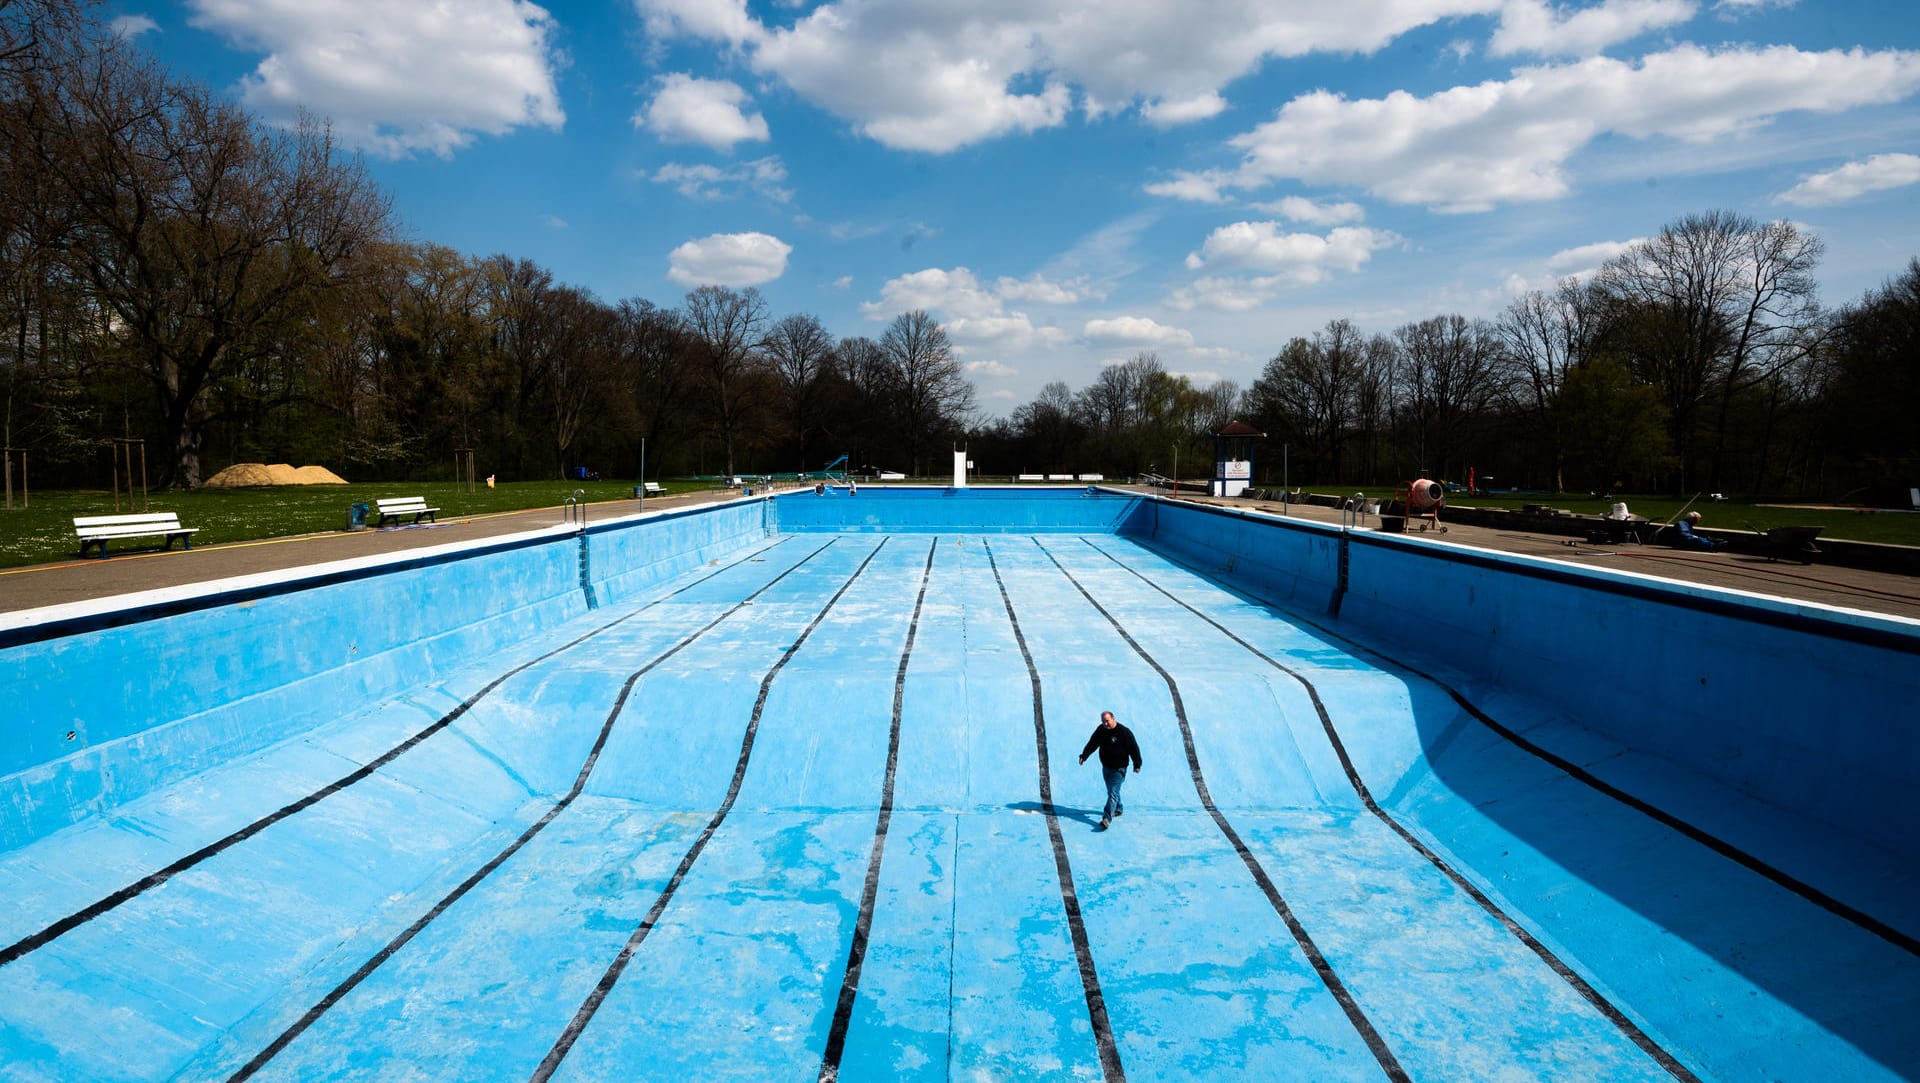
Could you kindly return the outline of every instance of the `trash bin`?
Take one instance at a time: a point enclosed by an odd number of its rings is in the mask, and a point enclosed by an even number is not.
[[[367,520],[370,510],[369,505],[364,502],[354,502],[348,510],[347,519],[347,530],[361,530],[367,528]]]

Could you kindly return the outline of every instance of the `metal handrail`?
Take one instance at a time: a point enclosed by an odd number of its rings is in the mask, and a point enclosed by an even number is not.
[[[1357,493],[1341,502],[1341,530],[1364,528],[1364,520],[1366,499],[1364,493]]]
[[[584,489],[576,489],[571,496],[567,497],[563,502],[563,513],[566,522],[584,526],[586,522],[586,507],[584,499],[585,495]]]

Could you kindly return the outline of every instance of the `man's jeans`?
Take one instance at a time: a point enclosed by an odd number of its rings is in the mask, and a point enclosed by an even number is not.
[[[1109,821],[1122,812],[1121,789],[1127,775],[1124,768],[1117,770],[1102,767],[1102,771],[1108,794],[1102,818]]]

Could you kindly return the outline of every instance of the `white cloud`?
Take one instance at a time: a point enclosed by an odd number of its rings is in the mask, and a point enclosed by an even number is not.
[[[885,320],[909,310],[922,309],[934,314],[956,343],[958,353],[969,347],[987,345],[997,349],[1016,350],[1039,344],[1064,342],[1070,337],[1055,327],[1034,324],[1026,313],[1007,309],[1002,294],[982,285],[968,268],[962,267],[949,270],[930,268],[891,279],[882,285],[880,300],[861,304],[862,311],[870,320]],[[1034,280],[1000,280],[1014,285],[1016,293]]]
[[[748,14],[745,0],[636,0],[635,7],[644,18],[649,34],[657,38],[681,36],[716,39],[736,45],[757,41],[764,37],[763,28]]]
[[[1611,0],[1569,13],[1549,7],[1543,0],[1507,0],[1502,9],[1500,23],[1489,45],[1492,56],[1504,56],[1525,53],[1542,55],[1589,56],[1652,30],[1681,24],[1693,18],[1697,9],[1692,0]]]
[[[999,389],[989,392],[987,397],[994,400],[1009,401],[1013,401],[1017,397],[1014,392],[1008,389]]]
[[[1321,204],[1299,196],[1290,196],[1274,202],[1252,204],[1253,209],[1280,215],[1294,221],[1317,226],[1331,226],[1360,221],[1366,216],[1364,210],[1357,203],[1345,202]]]
[[[557,230],[565,230],[570,228],[570,224],[564,219],[558,216],[548,215],[543,218],[544,224],[549,228]]]
[[[891,279],[882,285],[880,301],[863,303],[861,308],[870,319],[883,320],[916,309],[946,313],[958,318],[996,316],[1003,310],[1000,300],[980,285],[970,269],[959,267],[950,271],[937,268],[930,268]]]
[[[1171,180],[1148,184],[1143,188],[1148,194],[1195,202],[1220,203],[1227,199],[1221,188],[1233,178],[1212,172],[1195,173],[1179,170]]]
[[[727,198],[749,189],[772,201],[784,203],[792,199],[792,191],[783,186],[788,174],[779,156],[771,156],[722,168],[707,164],[669,163],[660,167],[650,177],[653,182],[672,185],[684,197],[706,200]]]
[[[1398,242],[1400,238],[1391,232],[1362,227],[1338,227],[1324,236],[1311,233],[1282,233],[1277,221],[1242,222],[1215,229],[1207,238],[1200,249],[1187,257],[1186,264],[1191,271],[1206,268],[1257,271],[1291,278],[1304,284],[1322,280],[1333,270],[1357,271],[1370,257],[1372,252]]]
[[[833,288],[843,290],[851,288],[853,281],[853,275],[843,275],[836,279],[831,284]]]
[[[1808,176],[1792,188],[1775,196],[1777,202],[1814,206],[1830,205],[1849,201],[1870,193],[1908,186],[1920,182],[1920,156],[1902,153],[1885,153],[1845,164],[1835,169]]]
[[[1611,241],[1597,242],[1560,251],[1546,259],[1546,268],[1559,277],[1583,277],[1595,270],[1607,261],[1644,242],[1647,238],[1635,238],[1625,241]]]
[[[1751,130],[1788,111],[1831,112],[1903,99],[1920,87],[1920,52],[1803,51],[1788,47],[1719,51],[1684,46],[1631,63],[1598,57],[1572,64],[1519,69],[1512,79],[1452,88],[1424,98],[1398,91],[1384,98],[1352,100],[1321,90],[1288,101],[1274,119],[1231,141],[1246,154],[1233,184],[1249,188],[1285,178],[1313,184],[1365,186],[1381,198],[1453,211],[1485,210],[1499,203],[1557,198],[1570,190],[1562,167],[1573,154],[1605,131],[1644,140],[1660,136],[1701,143]]]
[[[1266,305],[1287,289],[1319,283],[1339,271],[1358,272],[1376,251],[1402,242],[1393,232],[1363,227],[1338,227],[1324,235],[1283,231],[1276,221],[1242,221],[1212,231],[1199,250],[1189,254],[1185,265],[1191,270],[1244,271],[1252,274],[1210,274],[1172,292],[1166,299],[1167,306],[1182,311],[1205,308],[1227,311],[1245,311]]]
[[[1042,0],[986,6],[925,0],[830,0],[785,27],[770,28],[753,20],[742,0],[634,0],[655,36],[685,35],[724,42],[742,50],[756,70],[779,78],[804,98],[844,118],[859,132],[895,148],[943,152],[996,137],[1064,124],[1076,94],[1092,116],[1139,103],[1144,117],[1156,124],[1182,123],[1218,114],[1226,106],[1219,91],[1269,58],[1374,51],[1407,31],[1455,16],[1495,12],[1502,0],[1352,0],[1339,4],[1252,4],[1239,0],[1198,0],[1178,5],[1156,0]]]
[[[1175,290],[1166,300],[1169,307],[1182,311],[1203,308],[1232,312],[1246,311],[1263,306],[1276,297],[1284,285],[1278,277],[1220,277],[1210,276],[1197,279],[1189,286]]]
[[[1148,317],[1124,316],[1111,319],[1094,319],[1086,322],[1083,333],[1088,342],[1098,347],[1186,348],[1194,344],[1193,334],[1186,330],[1161,324]]]
[[[159,30],[157,22],[149,16],[137,14],[129,14],[113,18],[108,25],[109,29],[115,36],[125,39],[132,39],[146,33]]]
[[[1018,369],[1006,365],[996,360],[983,360],[965,363],[962,368],[971,375],[993,378],[1013,376],[1018,374]]]
[[[1647,239],[1638,237],[1627,240],[1595,242],[1558,251],[1538,262],[1517,270],[1507,272],[1493,295],[1503,301],[1531,291],[1553,292],[1566,279],[1588,280],[1608,261]]]
[[[1090,290],[1085,276],[1080,276],[1061,282],[1052,281],[1039,273],[1023,279],[1001,276],[994,285],[994,293],[1003,300],[1060,305],[1075,304],[1089,296]]]
[[[238,47],[269,54],[238,86],[244,104],[272,121],[287,124],[304,108],[328,119],[341,143],[384,156],[403,157],[423,151],[447,157],[479,135],[498,135],[529,125],[559,129],[565,122],[554,79],[559,59],[552,38],[556,24],[546,10],[525,0],[465,0],[457,5],[395,4],[385,0],[337,0],[323,5],[290,0],[190,0],[193,25],[222,34]]]
[[[674,249],[670,255],[669,279],[682,285],[696,286],[709,284],[738,287],[754,286],[779,278],[785,271],[791,246],[773,236],[757,232],[718,234],[687,242]]]
[[[1210,90],[1187,98],[1149,102],[1141,105],[1141,115],[1148,121],[1158,127],[1169,127],[1210,118],[1224,112],[1228,106],[1227,101],[1216,92]]]
[[[649,130],[664,141],[698,143],[724,153],[742,141],[767,141],[771,135],[764,117],[760,113],[747,114],[741,107],[747,100],[747,92],[730,81],[701,79],[675,72],[664,77],[659,90],[645,108],[634,116],[634,123]]]

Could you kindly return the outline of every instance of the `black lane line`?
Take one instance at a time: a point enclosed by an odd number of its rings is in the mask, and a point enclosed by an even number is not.
[[[1330,628],[1283,603],[1214,581],[1204,569],[1155,549],[1160,557],[1188,570],[1227,591],[1261,605],[1288,611],[1290,618],[1348,646],[1354,652],[1374,659],[1386,666],[1422,679],[1445,692],[1468,714],[1511,743],[1597,791],[1633,809],[1810,902],[1816,906],[1916,956],[1920,956],[1920,939],[1834,896],[1715,835],[1599,777],[1583,767],[1539,745],[1488,715],[1452,686],[1437,677]]]
[[[1209,624],[1239,646],[1297,682],[1308,695],[1349,782],[1364,807],[1491,915],[1513,936],[1533,952],[1582,997],[1676,1079],[1697,1083],[1697,1077],[1566,963],[1500,907],[1496,903],[1378,804],[1355,767],[1314,684],[1299,672],[1272,657],[1093,542],[1083,538],[1090,547],[1155,590]]]
[[[699,579],[502,674],[465,699],[451,711],[356,770],[207,845],[0,950],[0,966],[4,966],[154,888],[185,871],[266,829],[361,781],[450,725],[509,679],[676,596],[784,544],[784,540],[772,546],[763,547]]]
[[[1112,626],[1128,645],[1162,678],[1168,688],[1182,737],[1192,780],[1203,807],[1237,853],[1276,913],[1280,916],[1325,987],[1332,994],[1389,1079],[1410,1083],[1410,1078],[1385,1041],[1339,977],[1261,865],[1210,796],[1197,755],[1190,725],[1176,681],[1035,537],[1035,545],[1073,586]]]
[[[248,1079],[430,924],[541,832],[579,797],[633,688],[644,675],[705,634],[835,543],[831,540],[734,605],[632,674],[624,683],[570,789],[536,822],[378,951],[229,1078],[229,1083]]]
[[[729,813],[741,789],[772,682],[888,542],[890,535],[874,548],[792,644],[788,646],[760,683],[757,699],[751,713],[729,788],[720,806],[688,850],[657,899],[529,1079],[543,1082],[551,1078],[624,972],[631,959],[649,935],[701,853]]]
[[[1027,669],[1031,687],[1041,803],[1049,831],[1058,880],[1103,1074],[1108,1083],[1118,1083],[1126,1079],[1099,981],[1051,791],[1049,754],[1045,727],[1041,681],[989,542],[983,542],[993,575]]]
[[[858,914],[844,978],[818,1078],[823,1083],[837,1080],[866,953],[893,804],[903,707],[905,680],[939,538],[935,536],[929,552],[895,678],[888,751],[882,797]]]

